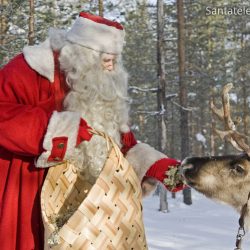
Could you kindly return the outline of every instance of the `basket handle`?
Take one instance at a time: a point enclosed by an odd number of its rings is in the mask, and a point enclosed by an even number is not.
[[[108,150],[113,147],[115,151],[116,155],[118,159],[118,166],[120,166],[121,162],[121,160],[123,156],[120,150],[120,149],[114,140],[108,135],[104,132],[103,132],[92,128],[88,130],[91,134],[96,135],[102,136],[106,141],[107,146]]]

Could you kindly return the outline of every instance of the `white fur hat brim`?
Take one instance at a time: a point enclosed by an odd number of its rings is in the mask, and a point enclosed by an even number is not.
[[[79,16],[75,22],[72,27],[66,34],[66,39],[71,42],[98,51],[111,54],[121,54],[124,42],[125,33],[123,29],[120,29],[114,26],[108,25],[105,23],[97,22],[88,18],[88,16]],[[107,20],[104,17],[103,20]]]

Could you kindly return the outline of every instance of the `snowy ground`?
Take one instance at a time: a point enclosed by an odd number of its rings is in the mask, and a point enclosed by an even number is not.
[[[158,211],[159,205],[159,196],[152,196],[144,199],[144,222],[149,250],[210,250],[233,250],[235,246],[235,239],[238,228],[238,221],[239,215],[230,207],[216,203],[206,198],[202,195],[192,190],[193,198],[193,205],[189,206],[185,205],[182,201],[182,196],[181,192],[177,193],[176,199],[172,199],[168,193],[168,199],[170,211],[169,213],[163,213]],[[242,248],[247,250],[250,249],[250,231],[244,238]]]

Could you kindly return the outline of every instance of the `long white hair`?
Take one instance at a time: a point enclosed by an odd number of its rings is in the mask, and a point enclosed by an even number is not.
[[[80,112],[82,117],[89,125],[95,129],[103,131],[113,138],[120,147],[120,136],[121,128],[128,125],[128,114],[129,110],[128,106],[127,85],[127,74],[124,69],[121,62],[121,57],[117,56],[113,71],[109,72],[103,71],[101,63],[103,53],[75,44],[73,44],[64,40],[64,32],[54,30],[50,34],[51,45],[53,49],[60,50],[60,58],[59,56],[60,67],[65,73],[66,77],[66,81],[70,89],[64,101],[64,106],[65,110],[76,111]],[[107,154],[106,145],[105,141],[97,136],[93,136],[90,142],[84,142],[80,144],[76,151],[74,159],[79,169],[89,178],[95,178],[99,175]]]

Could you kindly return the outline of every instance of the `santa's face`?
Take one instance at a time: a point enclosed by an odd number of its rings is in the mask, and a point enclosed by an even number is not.
[[[105,54],[102,54],[101,62],[103,70],[106,71],[113,71],[114,69],[114,67],[116,56],[112,54],[108,54],[104,53]]]

